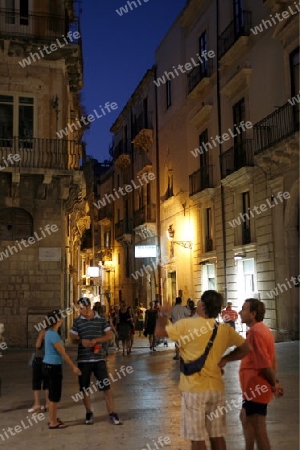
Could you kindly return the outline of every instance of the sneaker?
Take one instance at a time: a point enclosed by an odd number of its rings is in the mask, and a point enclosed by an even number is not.
[[[114,413],[110,413],[112,414],[109,414],[109,419],[110,423],[114,424],[115,425],[122,425],[122,421],[119,418],[118,414]]]
[[[86,415],[85,424],[89,425],[93,424],[93,413],[91,412],[87,412]]]

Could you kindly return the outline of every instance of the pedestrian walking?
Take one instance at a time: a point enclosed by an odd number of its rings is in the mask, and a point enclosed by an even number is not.
[[[267,432],[266,422],[267,410],[268,405],[272,400],[274,395],[279,397],[282,393],[278,380],[276,380],[276,363],[275,342],[273,334],[269,328],[263,322],[265,314],[265,306],[263,302],[257,299],[249,298],[244,303],[240,314],[242,322],[246,324],[249,328],[247,332],[246,337],[253,351],[245,357],[241,362],[239,374],[240,376],[240,382],[243,394],[243,402],[240,416],[243,428],[246,446],[246,450],[253,450],[256,442],[258,450],[270,450],[271,448]]]
[[[118,415],[115,411],[113,399],[110,388],[110,383],[106,363],[105,352],[102,347],[103,342],[111,341],[111,332],[106,320],[95,311],[91,310],[91,304],[89,298],[79,298],[78,303],[80,311],[80,316],[75,319],[71,331],[71,336],[72,342],[78,344],[78,355],[77,360],[80,371],[79,382],[80,391],[83,392],[83,401],[86,411],[85,424],[89,425],[93,424],[93,415],[89,392],[90,380],[93,373],[97,381],[99,391],[103,391],[110,422],[117,426],[123,424]]]
[[[130,332],[131,330],[130,325],[130,321],[132,320],[125,301],[121,301],[120,306],[121,306],[118,315],[118,324],[117,328],[119,340],[122,342],[122,345],[123,354],[124,356],[126,351],[127,355],[130,353]]]
[[[221,311],[222,297],[218,292],[210,290],[203,293],[197,305],[197,312],[199,317],[191,319],[182,319],[173,324],[169,324],[170,305],[163,305],[156,329],[155,334],[159,336],[167,336],[178,343],[181,357],[181,370],[179,387],[182,392],[181,411],[181,437],[190,440],[192,450],[207,450],[206,442],[210,440],[212,450],[226,450],[225,435],[225,414],[220,415],[212,421],[207,420],[207,416],[225,406],[224,384],[222,378],[222,371],[219,365],[222,356],[227,349],[232,346],[238,347],[234,350],[235,359],[241,359],[251,350],[247,341],[231,328],[223,324],[218,324],[215,319]],[[225,360],[221,364],[226,365]]]
[[[227,304],[226,308],[222,310],[221,315],[223,322],[228,324],[235,329],[235,322],[237,321],[238,317],[238,313],[233,309],[232,308],[232,302],[228,301]]]
[[[146,308],[144,308],[142,303],[140,303],[138,308],[137,309],[136,313],[137,315],[137,331],[139,331],[139,337],[141,337],[143,332],[144,327],[145,315]]]
[[[58,429],[65,428],[68,426],[57,418],[57,407],[61,398],[62,388],[62,364],[64,360],[72,369],[75,374],[81,375],[80,369],[74,364],[65,350],[64,344],[58,331],[63,322],[61,310],[53,310],[47,317],[47,322],[51,324],[45,334],[45,354],[43,360],[43,370],[46,377],[49,388],[49,413],[50,419],[48,425],[50,429]]]
[[[158,310],[154,308],[154,302],[150,302],[149,307],[150,308],[146,310],[145,315],[145,328],[144,335],[149,337],[147,338],[149,338],[150,351],[156,351],[155,346],[155,335],[154,333],[158,316]]]
[[[134,341],[135,329],[135,323],[133,311],[131,306],[130,305],[127,309],[128,313],[130,317],[130,320],[128,321],[130,326],[130,331],[129,348],[129,353],[131,353]]]
[[[184,318],[190,317],[191,313],[190,309],[184,306],[182,306],[182,299],[181,297],[177,297],[175,301],[175,306],[172,307],[170,315],[171,322],[174,324],[178,321]],[[174,360],[178,360],[180,359],[179,354],[179,349],[178,344],[179,343],[175,342],[175,355],[173,358]]]
[[[43,365],[43,360],[45,353],[44,342],[46,331],[48,329],[44,329],[39,332],[35,345],[35,353],[34,358],[32,362],[32,387],[34,398],[34,402],[32,407],[27,412],[32,413],[40,411],[44,411],[49,408],[49,392],[48,381],[42,369]],[[44,405],[41,405],[41,391],[43,387],[45,395]]]

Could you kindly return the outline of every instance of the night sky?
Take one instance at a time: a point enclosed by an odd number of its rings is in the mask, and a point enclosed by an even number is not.
[[[139,0],[142,5],[132,10],[128,7],[129,12],[120,17],[115,10],[127,4],[125,0],[82,0],[81,24],[83,43],[84,71],[84,87],[82,95],[82,101],[87,114],[91,114],[95,108],[100,114],[99,104],[103,106],[106,102],[114,102],[118,103],[118,109],[91,123],[91,127],[85,134],[84,139],[87,143],[87,154],[91,155],[101,161],[109,158],[108,148],[111,141],[110,127],[125,105],[146,71],[154,65],[154,58],[155,50],[175,19],[186,4],[186,0],[149,0],[145,4],[143,0]]]

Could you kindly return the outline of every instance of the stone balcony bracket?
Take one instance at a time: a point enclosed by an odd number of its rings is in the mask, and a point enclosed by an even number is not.
[[[226,96],[229,101],[232,101],[235,96],[240,92],[246,89],[249,85],[249,81],[252,74],[252,69],[250,68],[243,68],[237,72],[223,87],[221,90],[221,93]]]

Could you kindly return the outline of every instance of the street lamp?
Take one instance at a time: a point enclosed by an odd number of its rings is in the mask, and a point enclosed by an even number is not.
[[[173,249],[173,244],[177,244],[185,248],[193,249],[192,248],[192,241],[174,241],[175,231],[172,224],[168,226],[167,235],[168,239],[171,243],[171,249]]]

